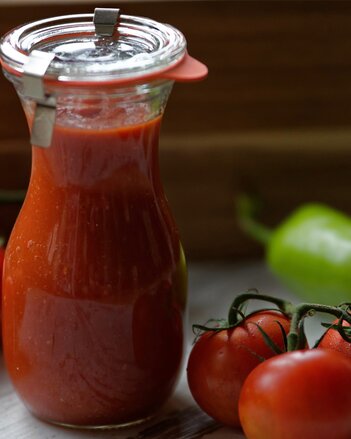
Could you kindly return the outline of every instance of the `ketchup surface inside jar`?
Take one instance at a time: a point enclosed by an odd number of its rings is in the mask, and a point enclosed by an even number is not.
[[[61,424],[81,426],[95,426],[128,424],[148,417],[158,409],[172,392],[179,372],[183,347],[183,317],[186,291],[185,264],[177,229],[169,209],[160,180],[158,162],[158,141],[161,116],[148,121],[111,128],[95,129],[56,124],[51,148],[33,147],[32,175],[26,199],[8,244],[4,270],[3,333],[6,364],[16,390],[30,411],[40,418]]]

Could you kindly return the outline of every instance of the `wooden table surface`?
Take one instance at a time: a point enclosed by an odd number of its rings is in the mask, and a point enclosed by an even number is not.
[[[7,377],[2,356],[0,359],[0,439],[88,439],[92,438],[105,439],[229,439],[244,439],[242,432],[221,427],[197,408],[187,388],[184,371],[174,395],[154,420],[135,429],[123,430],[87,431],[58,428],[38,421],[28,413],[15,394]],[[263,263],[256,262],[241,264],[228,263],[222,264],[214,264],[202,263],[190,264],[189,271],[189,323],[202,323],[211,317],[221,318],[226,316],[226,311],[236,293],[255,287],[264,292],[295,300],[267,270]],[[313,326],[307,324],[307,336],[316,337],[319,323],[314,321]],[[187,335],[189,351],[193,337],[189,324]]]

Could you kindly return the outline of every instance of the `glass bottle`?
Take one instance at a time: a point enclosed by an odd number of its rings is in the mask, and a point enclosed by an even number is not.
[[[172,27],[144,18],[119,15],[118,10],[97,9],[96,13],[47,19],[21,26],[4,36],[0,43],[0,56],[5,75],[14,84],[19,95],[30,127],[32,144],[32,170],[27,195],[7,246],[3,282],[3,342],[6,365],[15,389],[29,410],[41,419],[61,425],[92,428],[131,425],[152,416],[172,393],[180,370],[184,337],[183,327],[186,304],[186,266],[177,228],[169,208],[161,183],[158,160],[158,142],[161,120],[174,80],[195,80],[206,76],[206,68],[187,54],[184,36]]]

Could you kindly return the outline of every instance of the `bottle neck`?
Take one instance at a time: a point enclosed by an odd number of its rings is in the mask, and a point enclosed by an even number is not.
[[[117,190],[124,192],[127,187],[145,191],[147,187],[153,188],[160,186],[158,159],[158,142],[161,116],[145,123],[132,125],[120,128],[100,130],[82,129],[56,126],[51,147],[46,149],[33,146],[32,178],[41,180],[40,187],[73,187],[80,190],[109,192]]]
[[[71,90],[72,94],[65,92],[57,95],[56,121],[51,146],[47,148],[33,147],[33,156],[32,179],[38,175],[47,180],[46,185],[65,186],[74,186],[84,188],[105,188],[109,190],[128,181],[133,181],[137,186],[142,180],[160,186],[158,163],[158,143],[160,123],[172,85],[171,81],[159,81],[131,87],[112,90],[102,90],[98,93],[84,94]],[[21,96],[29,127],[31,127],[36,103]]]

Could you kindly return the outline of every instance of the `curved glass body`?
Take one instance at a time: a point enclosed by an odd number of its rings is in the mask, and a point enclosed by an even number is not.
[[[158,163],[158,143],[160,123],[172,83],[165,80],[120,88],[79,92],[62,88],[62,93],[57,91],[57,114],[52,143],[49,148],[33,147],[32,173],[26,198],[7,246],[3,284],[3,339],[6,364],[15,389],[30,411],[41,419],[64,425],[83,427],[118,426],[137,422],[150,416],[163,404],[173,389],[180,369],[183,346],[183,319],[186,302],[186,268],[177,229],[162,188]],[[34,103],[21,95],[20,82],[16,83],[30,126],[33,116]]]

